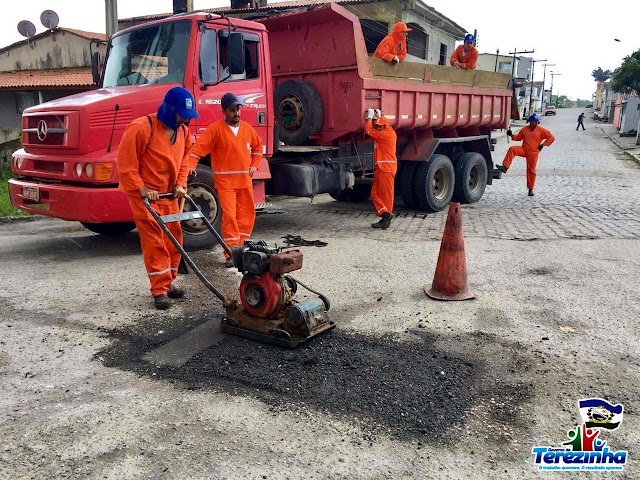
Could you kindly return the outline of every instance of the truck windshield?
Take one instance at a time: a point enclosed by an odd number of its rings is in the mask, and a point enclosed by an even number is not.
[[[126,85],[137,85],[151,83],[159,83],[163,84],[183,82],[191,25],[190,21],[182,21],[162,24],[141,28],[116,36],[112,38],[107,58],[103,82],[103,87],[110,87]]]

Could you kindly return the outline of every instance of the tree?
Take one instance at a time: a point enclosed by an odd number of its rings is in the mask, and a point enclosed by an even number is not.
[[[629,56],[625,57],[622,64],[614,71],[611,84],[613,91],[620,93],[630,93],[633,91],[640,92],[640,49]]]
[[[593,75],[595,81],[598,82],[605,82],[611,78],[612,74],[610,70],[604,70],[603,71],[601,67],[598,67],[598,68],[592,71],[592,77]]]

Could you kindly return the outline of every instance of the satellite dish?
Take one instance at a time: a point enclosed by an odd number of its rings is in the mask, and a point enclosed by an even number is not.
[[[57,13],[52,10],[44,10],[40,17],[41,22],[45,28],[50,29],[57,27],[59,20]]]
[[[32,22],[31,22],[27,20],[23,20],[18,23],[17,28],[19,33],[25,37],[29,38],[35,35],[36,29]]]

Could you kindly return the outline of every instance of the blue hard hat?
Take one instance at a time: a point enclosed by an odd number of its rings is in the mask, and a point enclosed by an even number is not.
[[[538,115],[534,113],[528,117],[527,122],[531,122],[534,121],[538,123],[540,123],[540,119]]]
[[[475,39],[473,35],[471,34],[467,34],[464,39],[464,43],[474,43],[475,41]]]

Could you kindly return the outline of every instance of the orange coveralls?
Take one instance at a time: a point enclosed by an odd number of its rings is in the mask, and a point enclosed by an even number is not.
[[[187,127],[180,127],[177,132],[175,142],[171,143],[166,134],[162,123],[157,118],[157,114],[151,115],[152,127],[146,117],[141,117],[132,121],[126,128],[118,149],[117,158],[117,165],[120,182],[119,189],[127,194],[140,239],[144,263],[149,277],[151,295],[156,296],[167,293],[176,277],[181,255],[165,234],[146,208],[139,190],[143,186],[161,193],[172,192],[175,186],[186,187],[189,168],[189,164],[185,156],[191,145],[191,140]],[[178,199],[173,198],[163,198],[149,203],[160,216],[179,213]],[[182,244],[182,232],[179,222],[171,222],[166,225],[178,241]]]
[[[525,126],[518,132],[512,136],[513,140],[518,141],[523,140],[522,146],[513,146],[509,148],[503,162],[503,166],[509,169],[515,156],[526,157],[527,173],[527,188],[533,190],[535,185],[538,157],[540,152],[538,148],[544,139],[543,146],[548,147],[555,141],[555,137],[546,129],[538,125],[532,131],[529,126]]]
[[[459,45],[453,53],[450,58],[450,64],[453,66],[454,61],[458,61],[460,68],[465,69],[475,69],[476,67],[478,56],[479,54],[477,49],[473,47],[465,53],[464,50],[464,45]]]
[[[249,168],[254,167],[258,168],[263,157],[264,147],[261,139],[253,127],[247,122],[240,120],[237,137],[224,119],[211,123],[188,152],[193,169],[204,155],[210,154],[214,180],[214,186],[217,191],[222,213],[222,238],[229,247],[243,244],[251,236],[255,220],[255,208],[253,194],[252,180],[249,174]],[[224,252],[225,257],[229,256]]]
[[[397,170],[396,143],[397,137],[395,132],[386,118],[383,116],[378,120],[378,124],[385,125],[385,129],[379,130],[375,129],[371,120],[366,120],[364,128],[365,133],[371,137],[374,141],[374,179],[371,192],[372,200],[378,216],[381,217],[385,212],[392,213],[394,200],[394,180]]]
[[[390,63],[395,55],[400,61],[404,61],[407,54],[407,49],[406,40],[400,31],[394,31],[382,40],[374,52],[373,57],[380,58]]]

